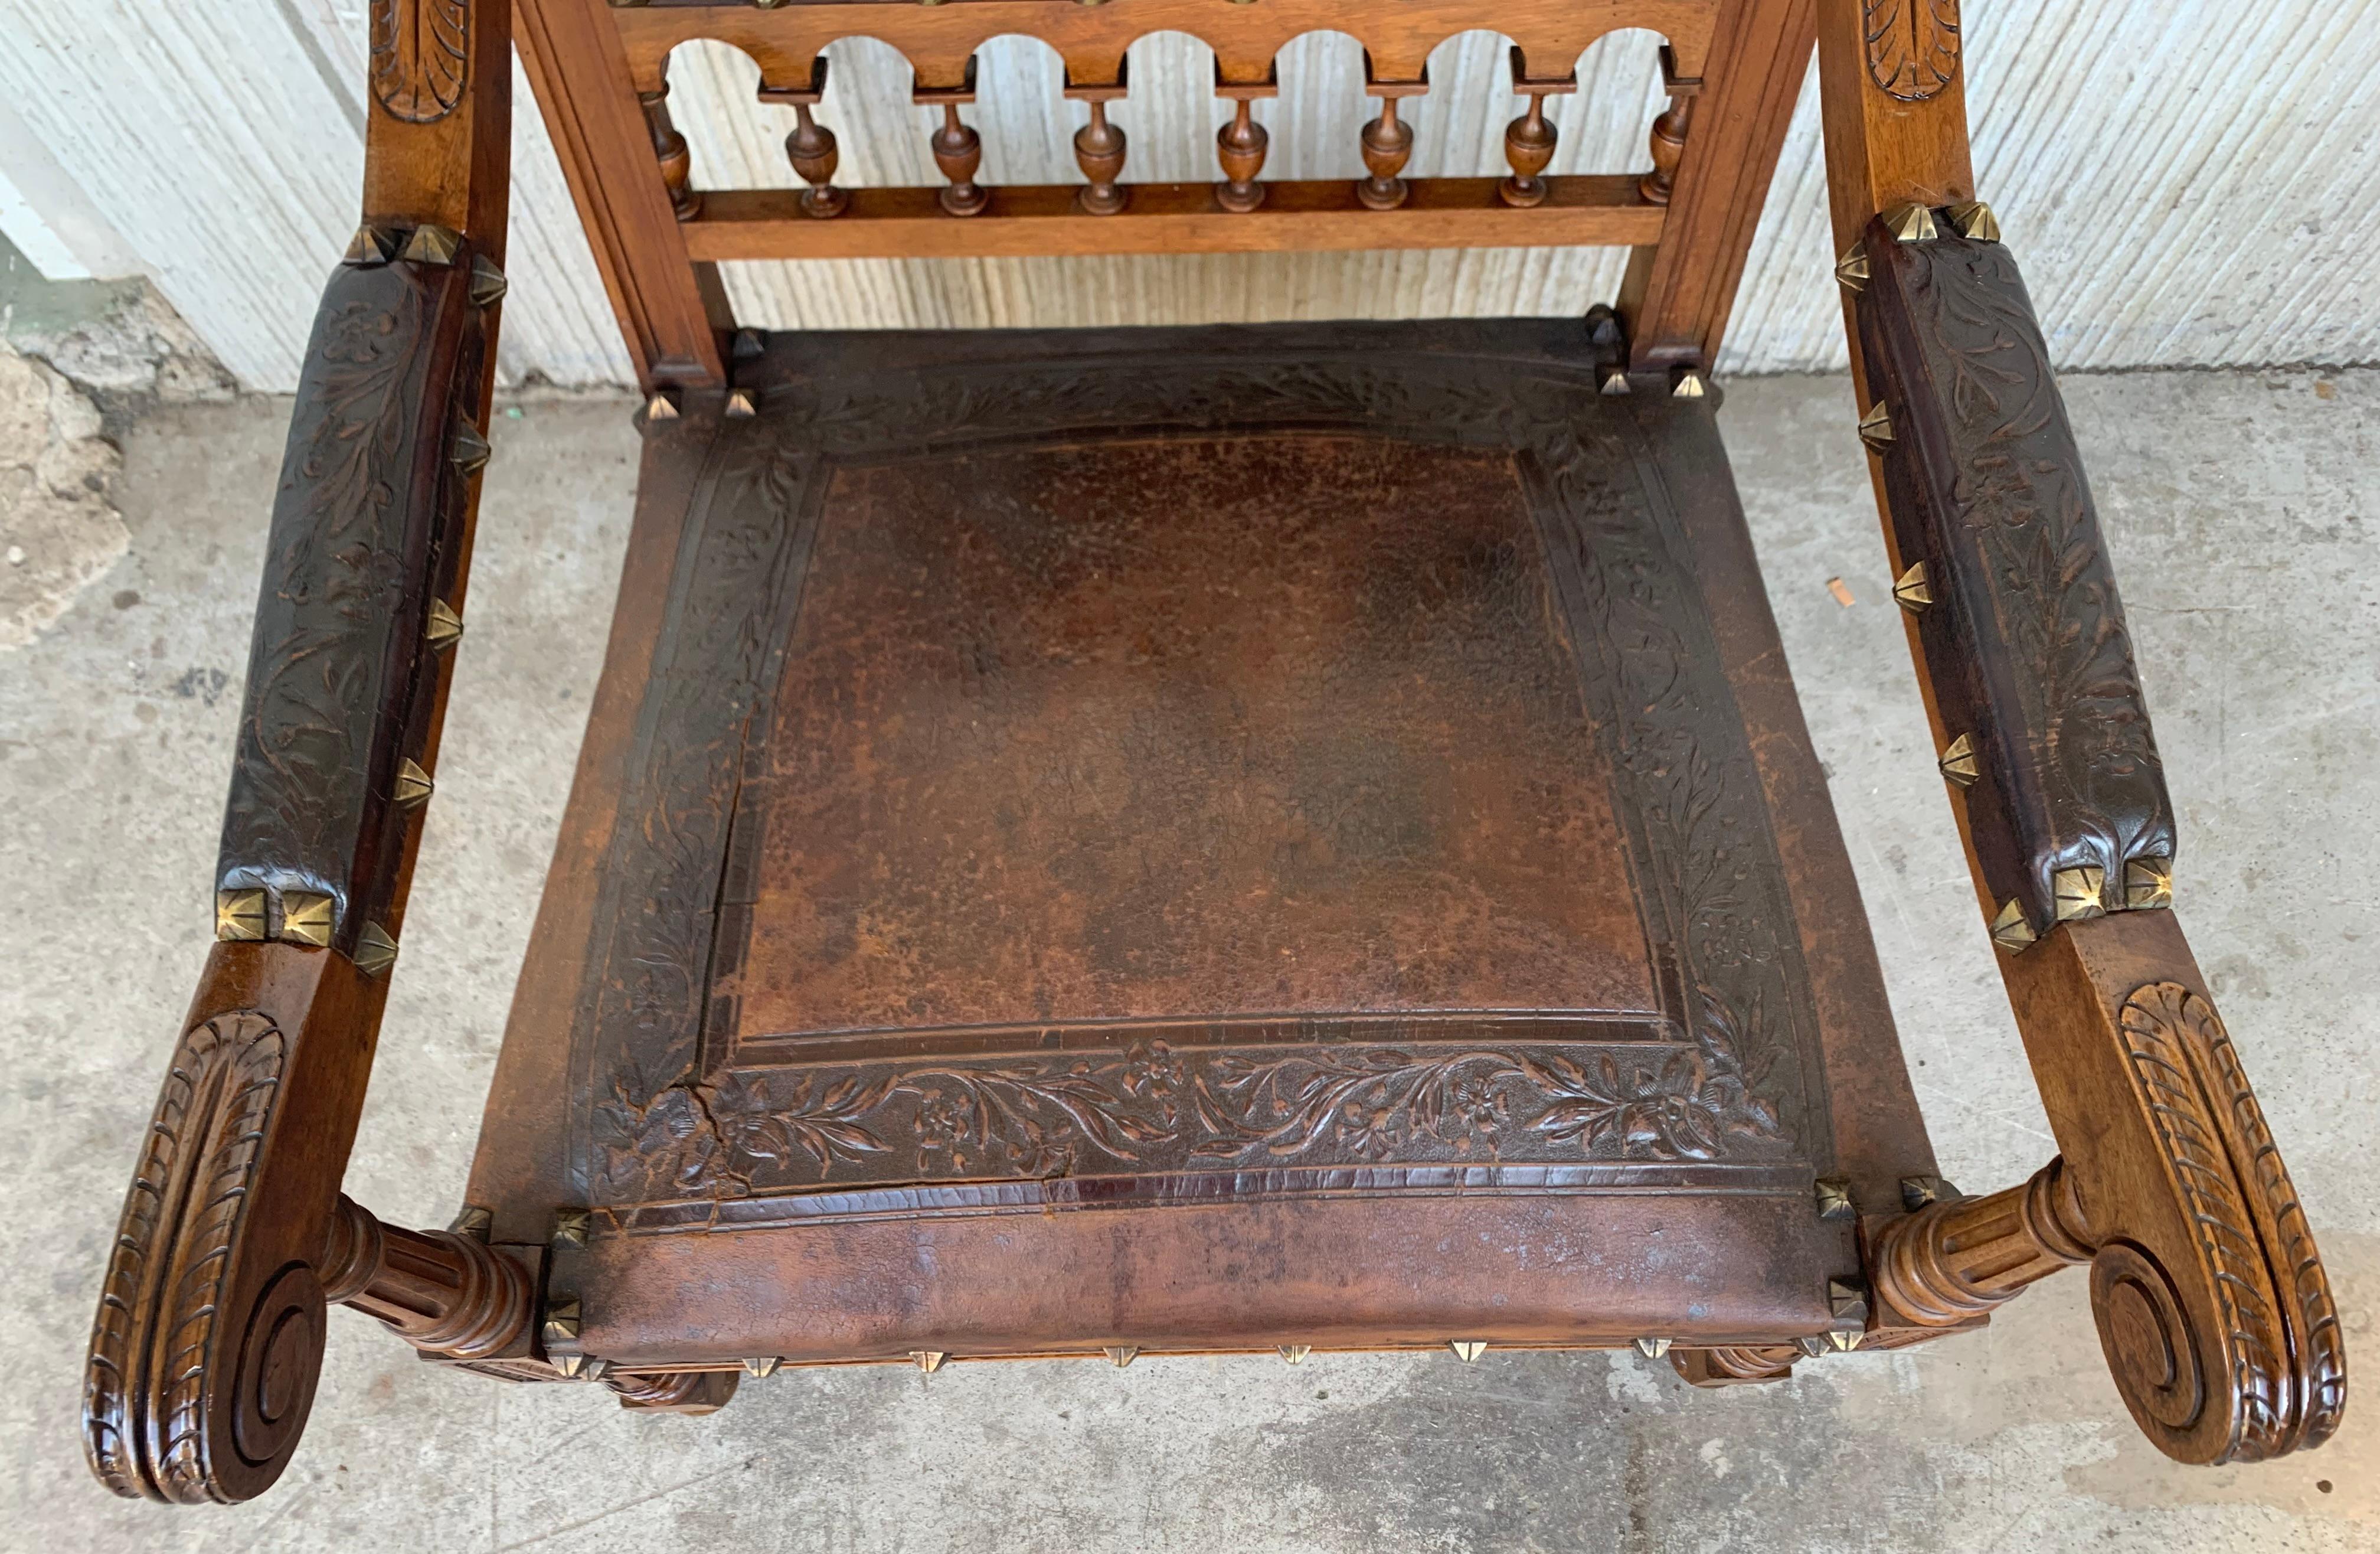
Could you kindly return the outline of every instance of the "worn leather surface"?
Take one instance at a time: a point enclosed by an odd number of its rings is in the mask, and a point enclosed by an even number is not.
[[[1287,1235],[1330,1248],[1331,1268],[1279,1272],[1378,1342],[1404,1342],[1449,1310],[1488,1310],[1527,1258],[1552,1258],[1502,1332],[1541,1342],[1588,1331],[1590,1311],[1694,1310],[1706,1337],[1824,1325],[1820,1270],[1857,1268],[1848,1232],[1812,1208],[1813,1176],[1930,1169],[1824,796],[1755,592],[1708,403],[1599,395],[1583,325],[1548,323],[781,338],[752,373],[761,414],[730,421],[706,400],[650,435],[632,565],[563,844],[493,1094],[473,1190],[506,1236],[535,1236],[557,1202],[593,1208],[593,1246],[556,1261],[615,1354],[674,1354],[694,1321],[722,1343],[814,1357],[917,1337],[859,1308],[895,1296],[918,1322],[959,1323],[971,1297],[930,1270],[963,1239],[981,1292],[1066,1265],[1053,1291],[1123,1257],[1163,1287],[1114,1289],[1110,1318],[1154,1321],[1195,1347],[1259,1331],[1270,1273],[1200,1322],[1160,1305]],[[1060,1302],[976,1324],[1001,1353],[1080,1340]],[[1475,1279],[1410,1267],[1483,1193]],[[757,1299],[759,1269],[851,1318]],[[1658,1257],[1663,1225],[1675,1243],[1733,1248],[1724,1267]],[[1047,1243],[1036,1228],[1080,1212],[1125,1219]],[[1854,1119],[1855,1161],[1837,1159],[1837,1110]]]
[[[1656,989],[1633,900],[1611,869],[1622,848],[1606,762],[1583,715],[1575,664],[1509,454],[1340,436],[1240,437],[988,449],[840,471],[828,492],[760,778],[739,791],[736,820],[765,832],[722,940],[741,929],[749,947],[716,986],[737,1008],[731,1038],[793,1055],[829,1033],[1279,1014],[1318,1017],[1476,1010],[1655,1013]]]

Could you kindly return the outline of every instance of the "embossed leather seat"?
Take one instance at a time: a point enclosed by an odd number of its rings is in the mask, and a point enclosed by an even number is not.
[[[323,303],[277,505],[219,876],[217,941],[134,1184],[94,1338],[85,1423],[95,1469],[120,1492],[227,1501],[269,1487],[306,1422],[328,1303],[358,1306],[432,1357],[507,1380],[600,1382],[628,1406],[703,1413],[781,1365],[1163,1352],[1637,1345],[1706,1385],[1778,1378],[1803,1358],[1971,1328],[2035,1278],[2087,1262],[2107,1355],[2143,1430],[2186,1462],[2263,1458],[2326,1438],[2344,1402],[2338,1326],[2309,1232],[2169,905],[2176,832],[2088,492],[2021,280],[1966,167],[1955,32],[1824,7],[1830,167],[1887,536],[1979,893],[2064,1154],[2022,1185],[1968,1199],[1939,1180],[1901,1062],[1855,886],[1760,588],[1706,375],[1809,40],[1758,0],[1516,7],[1512,179],[1405,180],[1397,103],[1463,7],[1427,5],[1369,25],[1382,111],[1357,185],[1259,184],[1264,137],[1245,113],[1295,10],[1199,13],[1230,99],[1220,188],[1119,184],[1122,42],[1151,24],[1064,3],[608,6],[522,0],[523,38],[648,387],[636,516],[607,660],[459,1219],[449,1232],[401,1232],[341,1196],[464,607],[503,245],[505,8],[479,0],[456,75],[382,58],[364,228]],[[1447,245],[1469,241],[1635,244],[1621,303],[1575,319],[1084,331],[759,334],[717,317],[715,260],[777,255]],[[966,55],[990,11],[1050,35],[1087,100],[1083,191],[978,187]],[[808,190],[697,193],[664,103],[668,48],[710,34],[745,46],[798,122],[790,149]],[[817,48],[852,30],[892,38],[944,113],[941,191],[837,189]],[[1529,71],[1623,22],[1662,27],[1671,99],[1643,179],[1546,176],[1556,78]],[[422,37],[407,0],[379,0],[390,37]]]

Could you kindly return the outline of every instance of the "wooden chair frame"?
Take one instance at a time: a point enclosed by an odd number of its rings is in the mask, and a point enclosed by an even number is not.
[[[1632,381],[1696,395],[1717,349],[1814,38],[1819,50],[1832,211],[1860,411],[1911,643],[1980,904],[2062,1153],[2025,1184],[1967,1199],[1935,1179],[1821,1182],[1815,1213],[1857,1222],[1868,1279],[1833,1293],[1834,1325],[1795,1347],[1678,1349],[1672,1362],[1702,1384],[1773,1378],[1806,1352],[1910,1342],[1973,1325],[2034,1279],[2086,1263],[2107,1358],[2141,1428],[2181,1462],[2253,1461],[2323,1441],[2345,1402],[2339,1329],[2306,1221],[2169,902],[2175,830],[2084,480],[2028,301],[1970,169],[1955,0],[1526,0],[1487,18],[1465,0],[1422,0],[1355,21],[1339,2],[963,0],[945,6],[520,0],[520,42],[656,419],[697,392],[737,395],[738,339],[713,267],[738,258],[1619,243],[1633,250],[1619,305]],[[574,1304],[545,1295],[546,1257],[586,1230],[561,1222],[550,1245],[492,1241],[484,1214],[427,1234],[390,1229],[340,1195],[397,943],[458,638],[504,285],[514,9],[504,0],[376,0],[363,226],[325,297],[297,409],[273,533],[218,888],[217,933],[128,1198],[92,1341],[84,1417],[92,1467],[117,1492],[183,1502],[247,1499],[282,1472],[308,1417],[330,1303],[369,1311],[430,1357],[519,1379],[591,1375]],[[1220,186],[1130,186],[1103,115],[1078,140],[1089,187],[985,191],[976,187],[970,56],[986,37],[1027,30],[1064,55],[1070,96],[1112,101],[1132,36],[1181,26],[1215,45],[1219,94],[1241,103],[1269,92],[1277,48],[1315,26],[1361,26],[1383,112],[1364,142],[1370,176],[1355,185],[1258,185],[1264,137],[1242,111],[1220,141]],[[826,42],[864,30],[901,49],[946,119],[933,144],[948,189],[836,191],[833,142],[814,122]],[[790,152],[808,191],[696,191],[666,104],[669,50],[694,37],[722,38],[759,62],[762,97],[800,112]],[[1620,25],[1660,30],[1671,106],[1654,126],[1652,174],[1548,180],[1542,98],[1572,83],[1541,71]],[[1407,182],[1395,102],[1422,89],[1428,48],[1484,18],[1515,41],[1512,178]],[[604,1378],[629,1406],[701,1412],[722,1402],[735,1374],[694,1370]],[[2030,547],[2020,565],[1994,547],[2003,528]]]

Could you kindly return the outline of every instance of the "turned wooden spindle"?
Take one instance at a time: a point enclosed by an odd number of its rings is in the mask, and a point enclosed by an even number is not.
[[[980,213],[990,203],[990,191],[974,182],[981,159],[981,140],[978,132],[959,118],[958,108],[976,100],[977,63],[971,56],[965,68],[962,84],[956,88],[917,89],[912,96],[921,105],[939,106],[942,111],[942,123],[930,138],[929,145],[935,162],[948,182],[939,193],[940,205],[950,215],[965,217]]]
[[[1277,75],[1264,82],[1249,84],[1225,83],[1218,65],[1215,94],[1234,103],[1233,118],[1218,132],[1218,157],[1226,180],[1215,188],[1216,202],[1226,211],[1243,214],[1259,208],[1266,197],[1265,188],[1256,181],[1269,150],[1269,132],[1252,118],[1252,102],[1278,94]]]
[[[795,172],[810,186],[801,195],[800,207],[806,215],[824,219],[841,214],[849,205],[849,194],[832,183],[839,160],[837,141],[832,131],[816,123],[812,111],[822,103],[829,61],[822,55],[814,61],[810,84],[806,90],[772,91],[763,87],[759,100],[794,107],[797,125],[783,142]]]
[[[1559,136],[1554,125],[1545,117],[1544,106],[1547,96],[1570,94],[1578,89],[1574,71],[1560,78],[1535,79],[1529,76],[1523,51],[1514,45],[1510,55],[1514,92],[1528,98],[1528,111],[1510,122],[1505,134],[1505,154],[1512,172],[1499,185],[1499,194],[1504,204],[1524,209],[1544,202],[1550,190],[1542,175],[1554,154]]]
[[[699,213],[703,197],[690,187],[691,157],[685,138],[675,127],[666,103],[671,90],[665,79],[656,90],[638,94],[644,113],[651,145],[678,221],[689,221]]]
[[[1665,44],[1660,54],[1664,86],[1669,94],[1669,107],[1655,119],[1648,140],[1654,166],[1639,181],[1639,194],[1647,204],[1665,205],[1670,201],[1678,167],[1684,151],[1695,96],[1703,84],[1698,79],[1682,79],[1676,76],[1672,53]]]
[[[667,1413],[697,1416],[715,1413],[733,1399],[742,1377],[739,1371],[673,1371],[658,1372],[606,1373],[602,1383],[617,1395],[624,1410]]]
[[[1682,1378],[1698,1387],[1714,1388],[1742,1384],[1772,1382],[1787,1378],[1803,1352],[1791,1345],[1742,1345],[1703,1348],[1674,1347],[1668,1355],[1672,1367]]]
[[[419,1232],[390,1227],[344,1196],[339,1198],[322,1267],[322,1297],[327,1304],[344,1304],[376,1317],[419,1350],[443,1357],[470,1360],[502,1354],[516,1346],[530,1319],[534,1302],[529,1270],[470,1236],[454,1232]]]
[[[1367,209],[1383,211],[1396,208],[1405,200],[1409,188],[1401,175],[1410,157],[1415,137],[1412,127],[1398,118],[1398,104],[1401,99],[1427,91],[1427,73],[1416,82],[1367,81],[1366,92],[1380,99],[1380,115],[1366,124],[1360,135],[1362,156],[1370,176],[1355,183],[1356,199]]]
[[[1986,1196],[1937,1202],[1884,1226],[1872,1242],[1869,1270],[1879,1326],[1947,1327],[1961,1324],[2007,1302],[2030,1284],[2063,1269],[2089,1261],[2094,1249],[2063,1158],[2055,1158],[2025,1184]]]
[[[1124,65],[1120,61],[1114,83],[1091,86],[1067,85],[1062,91],[1066,99],[1087,103],[1090,120],[1073,136],[1075,158],[1088,183],[1076,194],[1076,202],[1086,212],[1097,215],[1112,215],[1123,210],[1128,202],[1127,191],[1117,186],[1126,157],[1126,136],[1107,119],[1107,103],[1123,100],[1127,92]]]

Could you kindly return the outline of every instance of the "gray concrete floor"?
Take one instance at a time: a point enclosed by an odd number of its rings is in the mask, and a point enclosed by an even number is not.
[[[2079,1276],[2052,1280],[1978,1334],[1900,1354],[1834,1357],[1785,1386],[1699,1394],[1633,1354],[1317,1358],[1313,1363],[1152,1358],[1122,1372],[1095,1362],[781,1373],[709,1420],[627,1416],[591,1388],[507,1388],[418,1364],[362,1318],[339,1316],[306,1446],[270,1498],[238,1509],[172,1510],[111,1501],[83,1472],[75,1427],[81,1348],[128,1169],[209,932],[208,880],[285,405],[248,402],[161,411],[132,427],[116,491],[131,544],[34,642],[0,659],[0,1134],[15,1146],[18,1193],[0,1235],[0,1547],[50,1550],[1143,1549],[1330,1551],[1587,1549],[2380,1548],[2380,1415],[2366,1397],[2327,1450],[2259,1468],[2180,1470],[2139,1439],[2104,1373]],[[2179,904],[2246,1056],[2327,1256],[2356,1361],[2367,1365],[2380,1272],[2372,1111],[2380,946],[2371,843],[2380,811],[2380,373],[2083,377],[2068,387],[2118,561],[2183,827]],[[441,1224],[454,1210],[596,668],[628,514],[636,450],[625,404],[531,404],[497,424],[472,606],[407,942],[348,1189],[395,1220]],[[2053,1150],[2000,991],[1932,763],[1840,379],[1738,382],[1724,419],[1790,654],[1844,819],[1916,1082],[1948,1173],[1973,1190],[2015,1183]]]

